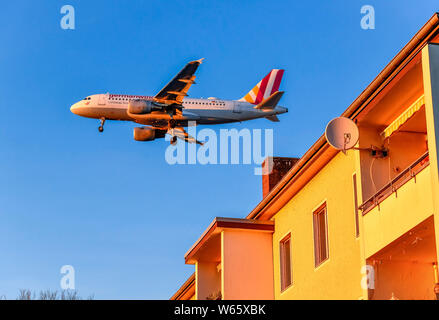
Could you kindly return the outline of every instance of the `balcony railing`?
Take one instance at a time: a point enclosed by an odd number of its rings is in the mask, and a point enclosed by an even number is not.
[[[365,201],[362,205],[359,206],[359,209],[362,210],[362,214],[364,215],[380,204],[382,202],[388,197],[395,192],[402,186],[410,180],[416,177],[417,174],[429,165],[429,155],[428,151],[419,158],[408,167],[400,173],[392,180],[378,191],[371,197]]]

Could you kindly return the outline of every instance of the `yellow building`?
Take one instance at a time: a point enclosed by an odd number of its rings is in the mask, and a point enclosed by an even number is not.
[[[298,161],[294,160],[291,168],[245,219],[216,218],[185,256],[185,263],[195,265],[195,272],[170,299],[431,299],[435,299],[439,291],[437,264],[439,229],[439,177],[438,173],[439,139],[439,17],[436,13],[347,109],[342,115],[353,120],[359,128],[360,136],[357,147],[344,153],[331,147],[323,135]]]

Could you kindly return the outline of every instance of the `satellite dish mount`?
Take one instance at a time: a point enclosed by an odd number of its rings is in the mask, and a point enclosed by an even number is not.
[[[330,145],[334,148],[343,152],[346,153],[346,150],[352,149],[357,143],[359,139],[359,131],[356,125],[351,119],[343,117],[339,117],[330,121],[326,127],[325,134],[327,140]]]
[[[359,137],[359,130],[357,126],[351,119],[344,117],[339,117],[330,121],[326,127],[325,136],[328,142],[334,149],[339,150],[346,154],[346,151],[351,149],[356,150],[360,150],[369,151],[372,157],[382,158],[388,156],[388,150],[383,148],[379,148],[371,145],[371,148],[358,148],[354,146],[358,143]]]

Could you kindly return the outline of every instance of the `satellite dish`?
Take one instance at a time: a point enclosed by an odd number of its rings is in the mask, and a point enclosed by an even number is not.
[[[359,131],[357,126],[351,119],[344,117],[339,117],[330,121],[326,127],[325,134],[327,140],[330,145],[335,149],[345,151],[353,148],[357,144],[359,137]]]

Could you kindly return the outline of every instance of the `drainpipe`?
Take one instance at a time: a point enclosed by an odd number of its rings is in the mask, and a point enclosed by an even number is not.
[[[435,282],[434,291],[436,296],[436,300],[439,300],[439,282],[438,271],[438,267],[437,263],[433,263],[434,275]]]

